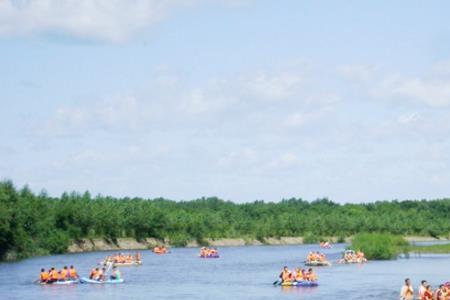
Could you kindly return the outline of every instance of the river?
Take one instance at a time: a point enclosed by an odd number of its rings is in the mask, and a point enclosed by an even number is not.
[[[310,250],[319,250],[317,246],[309,245],[300,246],[270,246],[224,247],[219,249],[221,257],[217,259],[199,259],[198,249],[190,248],[172,249],[171,253],[160,256],[147,251],[142,252],[143,265],[138,267],[125,267],[121,268],[126,283],[114,285],[97,285],[81,284],[69,286],[42,286],[33,284],[39,273],[41,267],[47,268],[53,266],[60,268],[65,265],[74,264],[81,275],[85,276],[96,263],[112,252],[97,252],[37,257],[17,262],[0,264],[0,299],[58,299],[62,300],[115,299],[230,299],[235,300],[248,299],[397,299],[404,277],[410,277],[416,290],[421,279],[427,279],[433,288],[443,282],[450,280],[450,255],[424,255],[390,261],[375,261],[362,265],[339,265],[335,263],[340,257],[345,245],[337,245],[332,249],[324,250],[329,260],[334,263],[332,267],[316,268],[319,279],[320,286],[311,288],[272,286],[284,264],[290,267],[300,266]]]

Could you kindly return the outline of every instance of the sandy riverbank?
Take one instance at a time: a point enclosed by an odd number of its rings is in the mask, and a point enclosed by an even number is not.
[[[132,238],[120,238],[115,242],[107,241],[103,239],[85,239],[72,244],[67,251],[71,253],[78,252],[101,251],[114,250],[142,250],[149,249],[157,245],[163,244],[170,247],[170,241],[165,241],[149,238],[141,241],[137,241]],[[303,244],[303,237],[284,237],[276,238],[272,237],[264,239],[264,243],[255,239],[234,238],[216,239],[206,239],[205,241],[211,246],[217,247],[232,246],[245,246],[268,245],[298,245]],[[428,242],[437,241],[435,238],[420,236],[408,236],[404,238],[410,242]],[[200,245],[195,241],[188,242],[186,247],[199,247]],[[351,242],[351,238],[346,238],[346,242]],[[336,241],[336,238],[330,238],[328,239]]]

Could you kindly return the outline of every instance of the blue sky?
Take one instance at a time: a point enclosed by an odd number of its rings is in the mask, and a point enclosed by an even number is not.
[[[19,186],[27,184],[35,191],[46,189],[51,196],[73,190],[117,196],[167,197],[178,200],[212,195],[238,202],[260,199],[274,201],[290,197],[310,198],[327,197],[338,202],[367,202],[376,200],[437,198],[450,196],[450,22],[446,14],[450,9],[449,1],[352,1],[152,0],[0,1],[0,178],[12,179]]]

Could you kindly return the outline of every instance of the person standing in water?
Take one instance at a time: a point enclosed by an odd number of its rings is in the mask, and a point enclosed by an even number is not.
[[[424,298],[425,291],[428,289],[426,288],[428,285],[428,284],[426,280],[422,280],[418,290],[419,298],[421,300],[425,299]]]
[[[400,294],[400,300],[413,300],[414,291],[409,278],[405,278],[405,283],[402,288]]]

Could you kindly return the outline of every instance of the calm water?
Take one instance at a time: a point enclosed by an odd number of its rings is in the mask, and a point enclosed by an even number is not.
[[[450,280],[450,256],[442,255],[430,255],[392,261],[373,262],[363,265],[339,265],[335,264],[331,267],[317,268],[320,286],[313,288],[287,287],[272,286],[284,264],[292,268],[301,264],[309,250],[319,250],[317,246],[257,246],[253,247],[226,247],[220,248],[221,259],[201,259],[197,257],[198,249],[173,249],[171,254],[159,256],[147,251],[142,252],[143,265],[139,267],[121,267],[126,283],[117,285],[88,285],[82,284],[70,286],[42,286],[31,284],[38,276],[40,268],[54,266],[59,268],[65,265],[74,264],[82,276],[86,276],[89,270],[109,252],[101,252],[40,257],[14,263],[0,263],[0,299],[58,299],[62,300],[115,299],[234,299],[398,299],[398,293],[404,277],[410,277],[416,290],[420,279],[426,279],[434,286],[446,281]],[[325,251],[331,261],[335,262],[340,256],[343,245]]]

